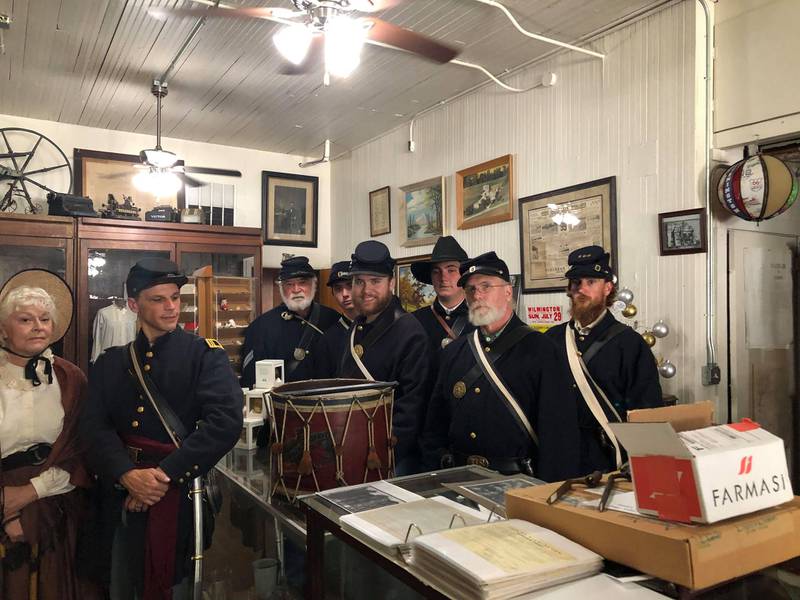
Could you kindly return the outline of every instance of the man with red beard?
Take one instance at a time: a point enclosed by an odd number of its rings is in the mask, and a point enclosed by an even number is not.
[[[241,350],[242,366],[241,387],[251,387],[255,381],[255,362],[264,359],[284,359],[284,381],[296,381],[314,378],[312,361],[307,358],[313,351],[323,333],[337,322],[340,316],[337,312],[316,302],[317,277],[306,256],[295,256],[282,261],[278,281],[282,303],[255,319],[245,331],[245,339]]]
[[[609,264],[610,258],[601,246],[589,246],[573,251],[568,257],[569,270],[565,274],[568,281],[567,295],[570,299],[571,320],[548,330],[546,335],[558,345],[563,367],[569,370],[573,390],[577,393],[578,419],[581,437],[581,472],[588,473],[596,470],[613,471],[624,459],[624,452],[608,426],[608,422],[625,421],[628,410],[661,406],[663,403],[655,360],[652,353],[640,335],[633,329],[617,321],[608,309],[616,296],[616,278]]]
[[[419,470],[419,435],[422,429],[430,384],[430,348],[424,328],[413,316],[404,311],[394,293],[394,261],[386,245],[370,239],[357,245],[351,259],[350,272],[353,278],[352,294],[355,307],[359,314],[350,330],[348,344],[339,366],[339,377],[398,382],[394,397],[392,433],[396,441],[395,449],[396,475],[412,474]]]
[[[578,473],[578,443],[577,414],[574,395],[570,394],[555,346],[541,334],[527,327],[514,313],[513,293],[508,267],[493,251],[462,263],[458,283],[465,290],[470,322],[478,328],[469,335],[458,337],[442,351],[439,373],[431,398],[423,438],[425,466],[430,469],[468,464],[476,464],[508,474],[525,473],[551,482],[574,476]]]

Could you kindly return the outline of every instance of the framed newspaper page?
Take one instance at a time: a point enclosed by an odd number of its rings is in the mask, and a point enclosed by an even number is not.
[[[615,177],[609,177],[519,199],[520,250],[523,293],[549,292],[566,288],[567,259],[570,252],[584,246],[599,245],[611,254],[611,264],[615,269],[618,261],[616,241],[616,216]]]

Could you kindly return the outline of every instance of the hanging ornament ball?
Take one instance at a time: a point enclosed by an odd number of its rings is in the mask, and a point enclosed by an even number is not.
[[[760,221],[769,219],[786,211],[796,200],[798,193],[798,181],[785,163],[776,157],[763,154],[756,154],[729,167],[722,176],[717,187],[718,198],[723,207],[736,216],[748,221]]]
[[[622,312],[622,315],[627,318],[633,318],[637,314],[638,310],[636,306],[632,304],[628,304]]]
[[[612,306],[612,309],[617,312],[621,312],[627,307],[626,303],[620,300],[615,300]]]
[[[652,332],[655,337],[660,338],[665,338],[669,333],[669,328],[667,324],[663,320],[659,320],[658,322],[653,325]]]
[[[631,303],[634,299],[634,295],[632,291],[628,288],[624,288],[619,290],[617,294],[617,299],[627,305]]]
[[[658,366],[658,371],[661,376],[668,379],[674,377],[677,371],[676,366],[667,359]]]
[[[646,331],[646,332],[642,334],[642,337],[645,342],[648,346],[652,348],[656,343],[656,338],[652,332],[648,331]]]

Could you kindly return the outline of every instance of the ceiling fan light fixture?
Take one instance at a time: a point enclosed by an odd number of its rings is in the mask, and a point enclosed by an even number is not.
[[[325,56],[326,70],[332,75],[343,78],[347,77],[360,65],[360,56],[366,37],[366,30],[361,22],[345,16],[339,15],[329,20],[325,27]]]
[[[150,165],[157,168],[169,168],[175,165],[178,159],[178,158],[174,153],[156,148],[158,149],[153,149],[143,150],[140,154],[145,162]]]
[[[133,184],[140,191],[158,196],[166,196],[175,194],[180,190],[182,183],[178,177],[172,172],[164,170],[150,170],[140,172],[133,177]]]
[[[290,25],[279,30],[273,37],[273,43],[283,57],[293,64],[298,65],[303,62],[309,50],[312,39],[312,33],[305,25]]]

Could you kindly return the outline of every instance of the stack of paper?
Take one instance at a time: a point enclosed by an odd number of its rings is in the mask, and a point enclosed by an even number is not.
[[[385,551],[396,548],[405,554],[410,550],[409,542],[417,536],[448,529],[484,523],[486,519],[479,512],[442,497],[433,498],[391,505],[341,517],[340,522],[343,530],[370,545],[376,546]]]
[[[485,600],[505,599],[596,573],[602,568],[601,556],[552,531],[525,521],[509,520],[474,526],[447,530],[415,538],[411,544],[411,568],[453,598]]]

